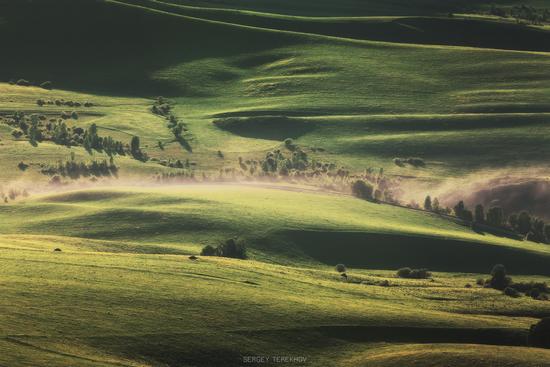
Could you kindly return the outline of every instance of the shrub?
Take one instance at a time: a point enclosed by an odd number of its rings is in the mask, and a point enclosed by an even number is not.
[[[515,289],[511,287],[506,287],[503,292],[504,292],[504,294],[510,297],[517,298],[521,296],[521,293],[519,292]]]
[[[79,117],[78,113],[75,111],[74,110],[71,114],[71,118],[75,120],[77,120]]]
[[[366,200],[372,200],[373,198],[373,186],[369,184],[362,180],[356,180],[352,185],[352,193],[355,197]]]
[[[550,317],[546,317],[541,320],[536,324],[531,327],[528,336],[528,345],[530,346],[544,348],[550,348]]]
[[[468,288],[472,288],[472,285],[469,283],[468,282],[465,286],[465,288],[470,289]]]
[[[408,267],[404,267],[406,268],[401,268],[396,272],[397,276],[401,278],[420,279],[426,279],[431,277],[431,273],[428,270],[423,268],[419,269],[412,269]]]
[[[52,88],[52,82],[50,81],[46,81],[42,83],[41,82],[40,87],[44,89],[51,90]]]
[[[46,103],[43,99],[39,99],[36,101],[37,105],[41,107],[45,105]]]
[[[394,164],[400,167],[404,167],[405,165],[405,161],[404,163],[403,159],[399,158],[394,158],[393,161]]]
[[[337,264],[335,268],[335,270],[339,273],[345,273],[347,270],[345,265],[343,264]]]
[[[490,287],[499,290],[503,290],[511,284],[511,278],[507,276],[506,268],[502,264],[498,264],[493,267],[491,274],[491,278],[489,282]]]
[[[234,258],[245,259],[247,258],[246,247],[242,244],[237,243],[234,239],[230,239],[223,242],[216,247],[209,245],[206,246],[202,249],[201,254],[203,256],[216,256]]]
[[[420,167],[425,167],[426,165],[423,159],[415,157],[413,157],[407,159],[407,163],[417,168]]]
[[[20,80],[17,80],[16,84],[20,86],[30,86],[31,84],[28,80],[22,79],[18,79]]]
[[[479,278],[476,280],[476,284],[480,286],[484,286],[485,284],[485,280],[483,278]]]
[[[200,255],[205,256],[215,256],[216,254],[216,250],[214,247],[210,245],[206,245],[201,251]]]
[[[21,171],[25,171],[29,166],[29,165],[24,163],[24,162],[21,161],[18,165],[18,167]]]
[[[412,270],[409,277],[415,279],[426,279],[431,277],[431,273],[427,270],[429,269],[412,269]]]
[[[412,271],[411,268],[407,267],[405,267],[397,270],[397,276],[401,278],[409,278],[411,271]]]
[[[285,147],[289,150],[294,150],[296,147],[294,143],[293,139],[289,138],[286,138],[284,141]]]

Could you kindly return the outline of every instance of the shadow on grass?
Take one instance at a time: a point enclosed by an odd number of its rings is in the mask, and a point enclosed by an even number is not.
[[[406,266],[420,268],[428,268],[434,271],[459,272],[488,273],[493,265],[499,263],[505,264],[511,274],[527,274],[550,275],[550,255],[511,247],[432,237],[420,237],[391,234],[382,234],[357,232],[320,231],[289,231],[280,235],[280,240],[288,243],[308,257],[319,262],[329,265],[344,263],[349,267],[383,269],[393,270]]]

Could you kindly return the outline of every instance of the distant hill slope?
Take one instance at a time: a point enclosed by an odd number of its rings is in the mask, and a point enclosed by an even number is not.
[[[229,23],[246,25],[270,29],[284,30],[358,39],[417,44],[433,44],[539,51],[550,51],[550,31],[538,28],[490,19],[470,19],[462,17],[428,17],[426,13],[416,17],[404,16],[360,17],[356,14],[349,17],[319,17],[289,16],[229,9],[176,5],[156,0],[120,0],[120,1],[183,15]]]
[[[163,2],[197,6],[202,7],[212,7],[234,9],[239,9],[297,15],[316,16],[369,16],[392,15],[446,15],[450,12],[479,10],[480,9],[488,9],[493,4],[506,7],[523,4],[540,7],[550,7],[549,0],[525,0],[521,1],[507,0],[396,0],[389,1],[383,0],[344,0],[336,2],[331,0],[215,0],[162,0]]]
[[[223,185],[193,185],[184,187],[143,189],[133,188],[79,191],[40,197],[0,207],[1,233],[36,234],[86,238],[105,241],[120,241],[131,244],[127,250],[149,253],[198,253],[205,244],[216,245],[219,241],[236,236],[247,243],[254,258],[273,262],[315,264],[321,263],[329,265],[341,262],[357,268],[395,269],[406,266],[425,267],[440,271],[483,272],[495,263],[505,263],[511,273],[549,275],[550,246],[514,240],[485,233],[476,233],[470,228],[432,214],[384,205],[368,203],[354,198],[307,192],[279,190],[254,187]],[[28,218],[29,213],[41,213],[38,217]],[[117,246],[119,252],[125,248]]]

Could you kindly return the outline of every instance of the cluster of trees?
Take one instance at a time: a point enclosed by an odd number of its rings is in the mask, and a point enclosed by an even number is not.
[[[156,115],[164,117],[167,121],[168,127],[174,136],[176,141],[189,152],[192,152],[192,148],[187,140],[184,135],[188,130],[186,124],[178,120],[178,119],[172,112],[172,106],[166,98],[162,97],[158,97],[151,108],[151,112]]]
[[[79,141],[84,148],[89,152],[93,150],[100,152],[104,152],[111,157],[116,154],[121,155],[125,155],[127,147],[120,141],[115,140],[110,136],[104,137],[98,136],[98,129],[97,125],[93,122],[85,131],[81,129],[77,128],[72,130],[80,137]]]
[[[172,168],[189,169],[191,168],[193,164],[187,159],[183,161],[179,159],[175,160],[167,159],[169,160],[159,160],[158,163],[163,166]]]
[[[508,18],[508,17],[516,19],[517,22],[521,22],[524,21],[536,25],[541,25],[550,22],[550,9],[540,9],[525,5],[519,5],[508,8],[500,7],[493,5],[490,10],[489,13],[496,16]]]
[[[243,259],[247,259],[247,253],[246,246],[243,244],[238,242],[234,239],[229,239],[224,241],[215,247],[208,245],[203,248],[201,252],[201,256],[214,256],[234,258]]]
[[[477,284],[486,288],[491,288],[502,291],[506,295],[512,297],[519,297],[523,295],[530,297],[536,300],[548,300],[550,295],[550,290],[545,282],[514,282],[512,278],[507,275],[507,271],[504,265],[498,264],[491,269],[491,277],[487,279],[481,278],[477,280]]]
[[[482,204],[477,204],[473,212],[466,207],[463,201],[459,201],[453,209],[454,215],[462,220],[476,224],[482,224],[505,229],[510,230],[530,241],[550,244],[550,223],[546,223],[543,219],[533,216],[529,212],[525,211],[518,213],[513,213],[507,216],[503,208],[496,206],[486,210]],[[430,199],[428,195],[424,206],[426,210],[431,210]]]
[[[114,163],[112,159],[109,162],[106,160],[97,161],[95,160],[89,163],[76,161],[73,153],[70,160],[63,162],[60,161],[57,165],[49,166],[45,166],[41,169],[41,173],[54,177],[68,177],[72,179],[77,179],[83,177],[89,177],[93,176],[98,177],[117,177],[118,172],[118,168]],[[52,182],[56,182],[60,179],[53,179]]]
[[[37,105],[41,107],[45,105],[67,106],[70,107],[82,107],[80,106],[88,107],[92,107],[95,105],[91,102],[82,102],[74,101],[70,100],[66,101],[63,99],[50,100],[38,99],[36,102]]]

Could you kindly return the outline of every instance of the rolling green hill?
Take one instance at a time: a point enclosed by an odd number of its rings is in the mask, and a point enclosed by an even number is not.
[[[20,203],[0,207],[1,228],[2,233],[80,237],[104,241],[127,243],[132,252],[198,254],[205,244],[215,245],[224,239],[237,237],[248,243],[254,258],[269,262],[335,265],[339,261],[358,268],[395,269],[406,266],[425,267],[439,271],[484,272],[495,263],[506,263],[511,273],[550,275],[547,266],[550,246],[500,237],[491,234],[474,232],[471,228],[434,214],[386,205],[368,203],[354,198],[294,189],[290,186],[279,186],[279,190],[252,186],[216,185],[192,185],[143,189],[127,188],[71,192],[25,200]],[[33,219],[28,218],[29,213],[41,213]],[[151,244],[153,248],[147,249],[146,244]]]
[[[456,218],[392,205],[367,202],[348,196],[350,183],[361,175],[389,183],[403,202],[451,188],[453,204],[471,191],[492,189],[490,178],[522,177],[535,183],[549,177],[550,139],[550,31],[545,24],[527,25],[485,14],[492,4],[507,8],[521,4],[550,9],[549,1],[331,0],[44,0],[38,1],[0,0],[0,199],[0,366],[111,366],[156,367],[260,365],[249,356],[275,356],[301,358],[297,365],[318,366],[529,366],[548,366],[549,351],[527,347],[528,327],[550,314],[550,302],[525,296],[515,298],[479,285],[497,262],[505,265],[515,281],[549,281],[550,247],[492,228],[466,225]],[[273,150],[288,157],[304,152],[311,166],[329,170],[312,178],[298,171],[260,176],[252,173]],[[248,260],[199,256],[202,248],[235,237],[248,249]],[[396,269],[407,266],[434,271],[432,279],[397,278]],[[124,155],[91,146],[99,140],[119,142]],[[393,158],[419,157],[425,165],[396,165]],[[79,166],[83,175],[60,174],[60,168]],[[91,162],[109,164],[109,172],[100,174]],[[333,270],[337,263],[347,264],[347,278]],[[134,137],[140,137],[140,155],[129,145]],[[47,138],[34,142],[37,127]]]
[[[43,111],[56,114],[67,108],[47,107],[36,110],[35,98],[56,98],[69,90],[85,92],[87,97],[105,101],[97,124],[114,136],[128,141],[131,134],[137,134],[150,145],[144,149],[151,157],[194,160],[202,171],[216,170],[222,166],[235,166],[238,155],[256,159],[278,146],[285,136],[294,138],[305,147],[322,148],[326,151],[310,155],[356,170],[372,167],[383,167],[393,175],[419,177],[435,180],[479,170],[542,165],[548,158],[546,132],[549,103],[548,57],[546,53],[503,51],[445,46],[408,45],[337,38],[256,28],[209,21],[117,2],[39,3],[41,9],[28,16],[24,6],[6,7],[2,36],[13,56],[1,59],[3,80],[25,78],[38,81],[53,80],[55,88],[52,92],[20,87],[6,87],[13,96],[2,106],[4,110]],[[194,154],[189,154],[175,142],[170,142],[170,133],[161,119],[145,114],[146,100],[140,99],[142,113],[133,116],[132,126],[120,119],[127,107],[108,97],[130,95],[148,98],[160,94],[172,96],[175,114],[189,126],[188,140]],[[249,118],[253,127],[242,134],[225,131],[212,125],[213,120],[228,117]],[[263,131],[260,116],[290,117],[292,122],[273,137]],[[425,170],[397,168],[391,160],[400,156],[419,156],[429,161]],[[20,176],[13,155],[7,154],[8,177]],[[52,149],[46,144],[41,144],[38,149],[20,148],[37,154],[23,153],[32,159]],[[57,148],[51,159],[67,159],[69,151]],[[148,175],[165,168],[145,166],[141,169]],[[6,147],[11,146],[9,130],[4,129],[3,140]],[[166,142],[167,150],[159,151],[155,146],[158,140]],[[100,29],[92,24],[95,16],[104,20]],[[66,54],[61,38],[71,45],[70,56]],[[226,160],[215,159],[217,150],[225,152]],[[32,25],[19,32],[18,25],[24,22]],[[461,149],[469,144],[476,149]],[[529,28],[513,27],[519,32]],[[66,27],[75,30],[66,35]],[[42,38],[36,37],[38,27]]]
[[[506,260],[510,270],[533,273],[538,259],[546,259],[550,250],[544,246],[472,233],[469,229],[423,213],[326,194],[254,187],[193,186],[168,188],[119,188],[84,190],[45,195],[1,207],[0,257],[2,261],[0,362],[14,367],[32,365],[81,366],[242,365],[244,355],[286,355],[306,357],[309,365],[325,365],[330,359],[341,365],[397,364],[400,360],[395,348],[420,362],[429,357],[433,363],[463,363],[465,350],[454,343],[471,343],[467,358],[499,360],[526,366],[545,359],[546,351],[514,347],[498,347],[491,344],[523,345],[527,326],[550,311],[548,302],[534,301],[527,297],[512,299],[493,289],[463,287],[473,283],[478,274],[435,273],[433,281],[397,279],[393,271],[348,269],[348,283],[332,270],[332,265],[353,253],[348,246],[350,233],[380,233],[379,237],[361,239],[364,264],[374,264],[391,269],[406,258],[408,265],[420,260],[414,256],[434,234],[443,238],[436,244],[452,253],[452,247],[460,244],[462,253],[472,261],[447,263],[435,248],[423,250],[430,264],[442,270],[473,270],[476,264],[487,263],[482,272],[498,260]],[[248,242],[251,261],[201,257],[193,262],[186,255],[197,254],[202,245],[235,235]],[[302,251],[306,242],[271,241],[286,229],[304,234],[324,230],[333,240],[313,243],[331,256],[326,266]],[[397,344],[380,349],[380,341],[395,343],[433,343],[419,347]],[[387,241],[393,236],[401,245],[393,250]],[[378,254],[373,245],[387,249]],[[543,279],[523,276],[519,279]]]

